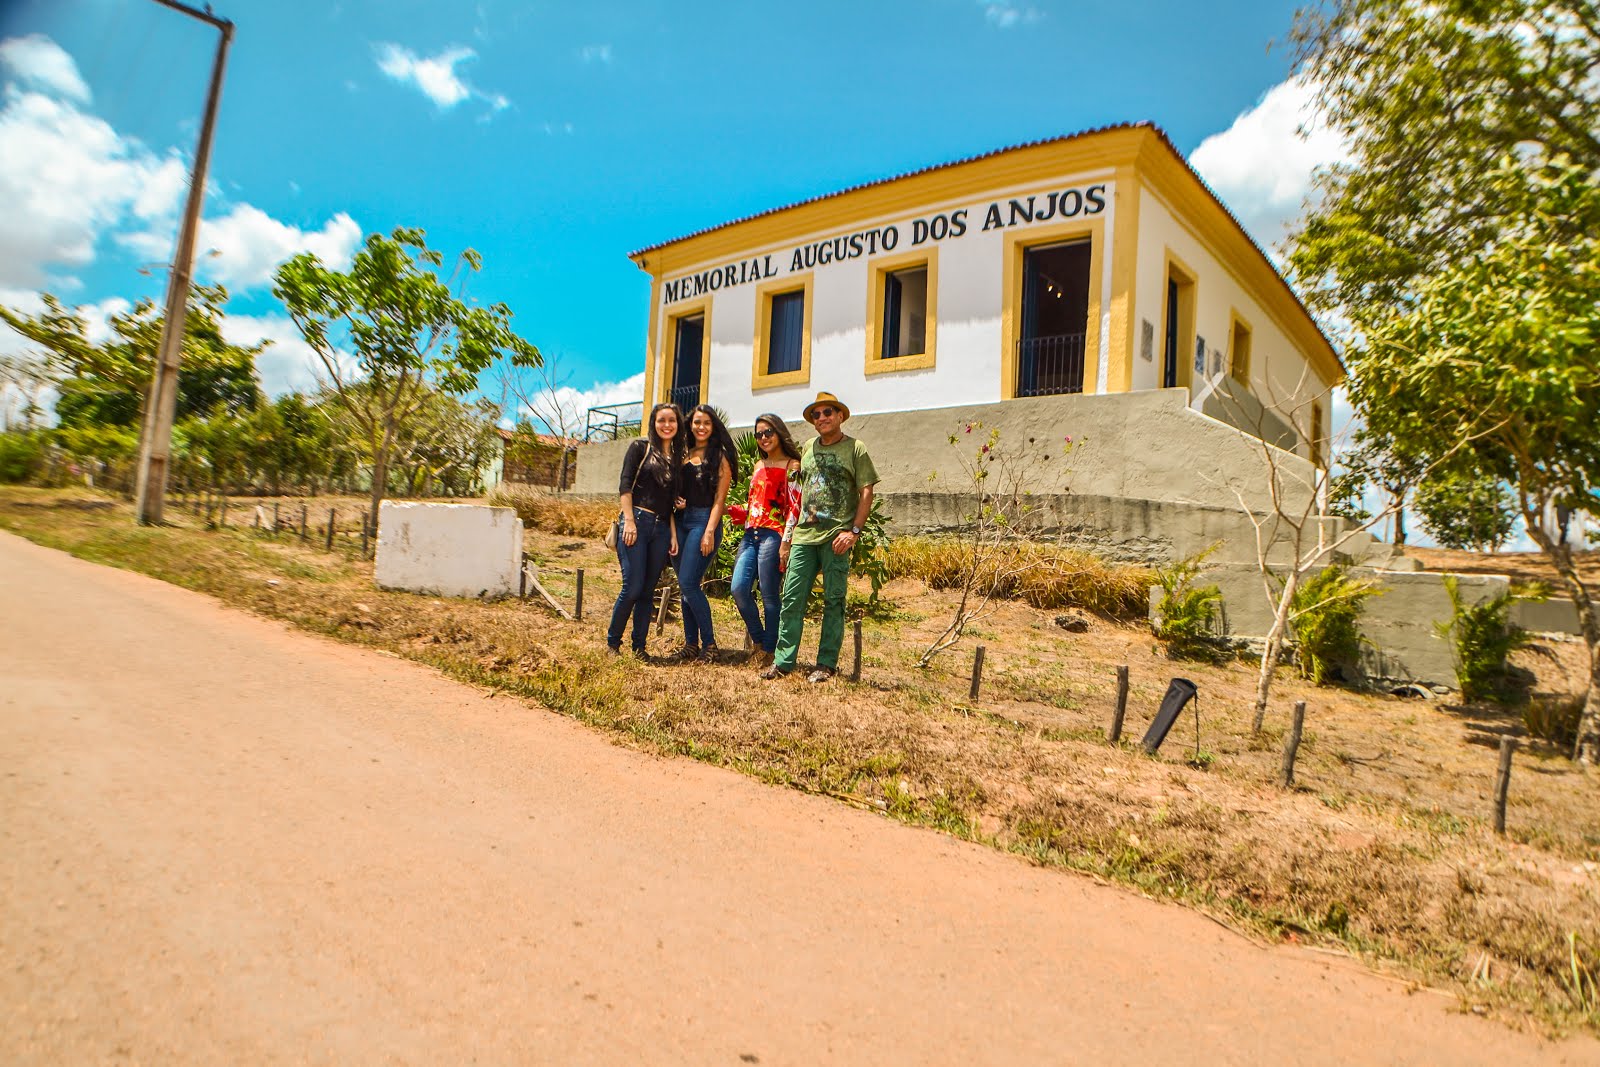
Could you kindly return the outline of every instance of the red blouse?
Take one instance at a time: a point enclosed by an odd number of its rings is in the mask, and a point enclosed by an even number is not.
[[[781,533],[798,518],[800,506],[800,491],[798,485],[789,479],[787,469],[783,467],[763,466],[753,472],[745,506],[735,505],[729,507],[730,516],[737,522],[742,521],[746,529],[766,529]]]

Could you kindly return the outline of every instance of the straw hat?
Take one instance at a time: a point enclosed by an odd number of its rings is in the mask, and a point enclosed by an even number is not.
[[[834,407],[840,411],[839,422],[845,422],[850,416],[849,408],[833,394],[828,392],[819,392],[815,401],[804,409],[803,416],[808,423],[815,423],[814,411],[817,407],[826,405]]]

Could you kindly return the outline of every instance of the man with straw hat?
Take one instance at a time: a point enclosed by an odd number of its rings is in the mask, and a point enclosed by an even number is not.
[[[804,446],[799,474],[802,500],[798,522],[786,533],[779,555],[787,567],[781,598],[781,612],[774,662],[760,673],[762,678],[775,679],[795,670],[808,596],[819,570],[823,578],[824,606],[816,669],[807,676],[810,683],[824,682],[834,676],[843,639],[847,585],[852,553],[873,505],[873,488],[879,478],[868,451],[859,440],[845,435],[840,427],[849,417],[849,408],[831,393],[820,391],[815,401],[804,409],[804,418],[816,428],[818,436]]]

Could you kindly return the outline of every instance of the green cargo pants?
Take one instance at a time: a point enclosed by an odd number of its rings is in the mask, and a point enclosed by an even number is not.
[[[819,544],[792,543],[788,567],[782,589],[779,631],[776,645],[774,665],[783,672],[795,669],[803,628],[807,600],[819,569],[823,577],[824,605],[817,659],[818,666],[836,669],[843,638],[849,569],[853,553],[835,554],[830,541]]]

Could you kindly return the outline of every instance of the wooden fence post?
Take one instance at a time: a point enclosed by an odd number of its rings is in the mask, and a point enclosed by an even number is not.
[[[220,506],[218,524],[219,528],[226,528],[227,497],[225,491],[220,497]]]
[[[663,633],[665,620],[667,615],[669,589],[662,589],[656,618],[656,631],[658,635]]]
[[[300,523],[300,538],[303,543],[307,540],[308,532],[308,507],[302,504],[302,513]]]
[[[1129,693],[1129,668],[1126,664],[1117,668],[1117,693],[1116,706],[1108,738],[1110,743],[1115,744],[1120,741],[1124,725]]]
[[[328,520],[325,547],[327,551],[332,551],[333,547],[335,532],[335,524],[336,508],[330,508]]]
[[[581,567],[576,569],[576,580],[574,614],[575,620],[581,621],[583,612],[585,570]]]
[[[1291,728],[1284,745],[1281,768],[1281,786],[1286,789],[1292,787],[1294,780],[1294,768],[1298,748],[1301,743],[1306,704],[1303,700],[1294,703]]]
[[[982,677],[983,667],[985,656],[985,646],[979,644],[974,651],[969,698],[974,703],[978,700]]]
[[[853,664],[849,679],[853,682],[859,682],[861,677],[863,644],[862,623],[859,619],[853,623]]]
[[[272,525],[272,532],[275,536],[280,527],[280,502],[274,501]]]
[[[1513,756],[1518,744],[1517,739],[1506,737],[1501,740],[1494,789],[1494,832],[1503,836],[1505,832],[1507,796]]]
[[[368,553],[369,541],[369,536],[365,516],[363,516],[361,527],[361,546],[362,558],[365,559]]]

